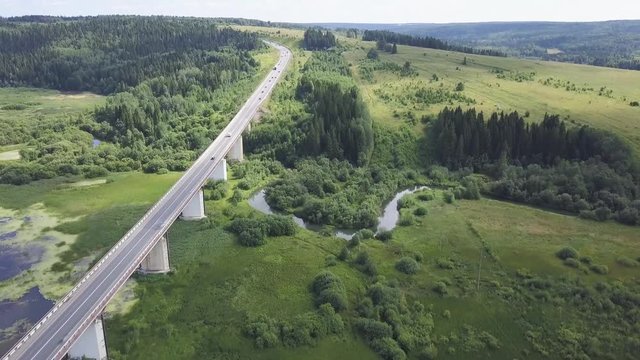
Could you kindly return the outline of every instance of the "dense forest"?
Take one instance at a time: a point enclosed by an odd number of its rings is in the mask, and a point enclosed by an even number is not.
[[[24,161],[0,164],[0,182],[17,184],[64,175],[82,174],[88,177],[104,176],[108,173],[143,169],[148,172],[184,171],[201,149],[217,136],[243,96],[239,91],[248,86],[258,64],[248,51],[263,47],[255,35],[228,29],[219,29],[204,20],[155,17],[147,18],[111,16],[72,20],[51,19],[48,23],[27,23],[3,22],[0,35],[9,51],[1,54],[3,68],[0,73],[6,84],[38,86],[69,89],[69,80],[77,76],[82,86],[71,88],[107,92],[119,90],[93,112],[71,118],[65,117],[40,123],[36,131],[18,126],[22,131],[12,132],[14,138],[2,138],[8,144],[26,143],[26,147],[20,151]],[[98,147],[91,146],[93,137],[104,142]],[[70,44],[78,44],[73,51],[69,51]]]
[[[336,39],[334,34],[329,31],[318,29],[307,29],[304,34],[304,38],[303,42],[306,49],[311,50],[325,50],[330,48],[336,46]]]
[[[350,72],[340,54],[325,51],[314,53],[302,70],[302,75],[295,85],[293,101],[300,101],[304,106],[303,110],[292,117],[292,124],[281,121],[268,122],[247,136],[246,148],[249,152],[266,154],[288,165],[292,165],[299,159],[308,156],[325,155],[332,159],[347,160],[357,165],[366,165],[369,161],[373,147],[373,136],[372,123],[357,86],[350,76]]]
[[[0,21],[0,46],[3,50],[0,54],[0,86],[31,86],[73,91],[83,90],[106,94],[137,85],[145,79],[175,73],[182,69],[199,68],[216,62],[216,58],[211,56],[211,51],[220,51],[227,47],[240,50],[250,50],[257,47],[256,34],[242,33],[226,28],[216,28],[212,20],[153,17],[108,16],[85,18],[42,18],[48,21],[33,23],[26,23],[9,20]]]
[[[504,114],[493,113],[488,121],[484,121],[483,113],[478,113],[473,109],[467,111],[445,108],[429,129],[433,148],[439,162],[453,169],[470,168],[490,175],[496,180],[488,184],[487,191],[493,195],[512,200],[578,213],[585,217],[601,220],[612,218],[629,225],[640,224],[640,169],[630,149],[617,138],[611,134],[585,126],[568,126],[556,116],[546,115],[540,123],[528,123],[516,113]]]
[[[363,41],[377,41],[379,49],[385,49],[387,44],[398,44],[426,48],[454,51],[466,53],[493,56],[506,56],[503,52],[492,49],[475,49],[470,47],[453,45],[439,39],[427,36],[423,37],[416,37],[409,35],[401,34],[388,31],[376,30],[365,30],[363,34]]]

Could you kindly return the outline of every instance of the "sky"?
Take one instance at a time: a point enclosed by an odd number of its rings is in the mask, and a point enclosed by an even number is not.
[[[640,0],[634,0],[423,0],[204,0],[4,0],[0,0],[0,16],[4,17],[36,14],[41,15],[59,15],[66,16],[115,14],[160,15],[215,17],[239,17],[281,22],[340,22],[363,23],[440,23],[463,22],[512,21],[592,21],[630,19],[640,19]]]

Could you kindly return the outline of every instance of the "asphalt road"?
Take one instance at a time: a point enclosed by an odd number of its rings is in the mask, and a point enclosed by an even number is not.
[[[26,360],[49,359],[60,359],[66,354],[73,343],[96,317],[100,315],[108,302],[138,267],[144,258],[177,218],[192,196],[198,192],[219,161],[224,158],[256,113],[259,107],[275,86],[291,58],[291,52],[283,46],[269,42],[268,44],[280,50],[280,58],[276,66],[255,91],[228,125],[178,181],[110,251],[86,274],[84,278],[37,323],[8,353],[3,356],[2,360],[22,359]]]

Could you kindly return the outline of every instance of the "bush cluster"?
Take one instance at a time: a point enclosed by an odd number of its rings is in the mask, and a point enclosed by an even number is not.
[[[227,225],[226,229],[234,234],[238,235],[238,240],[241,245],[251,247],[259,246],[265,244],[267,236],[291,236],[295,234],[298,228],[294,221],[289,216],[275,215],[269,215],[257,218],[236,218]]]

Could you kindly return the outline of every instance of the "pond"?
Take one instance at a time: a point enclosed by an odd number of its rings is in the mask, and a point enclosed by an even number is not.
[[[398,201],[405,195],[429,188],[425,186],[420,186],[398,192],[390,202],[385,205],[382,215],[378,219],[378,223],[376,227],[377,231],[386,230],[391,230],[396,227],[399,217],[399,212],[397,208]],[[277,214],[266,201],[265,196],[265,190],[263,189],[252,196],[248,201],[251,207],[265,214]],[[322,226],[308,223],[305,220],[294,215],[291,215],[295,223],[303,228],[317,232],[321,231]],[[335,236],[347,240],[351,239],[357,230],[349,229],[335,229]]]
[[[53,306],[53,302],[45,298],[40,292],[38,287],[33,287],[19,299],[16,301],[0,301],[0,354],[6,352],[13,344],[19,340],[19,337],[23,334],[45,314]]]

